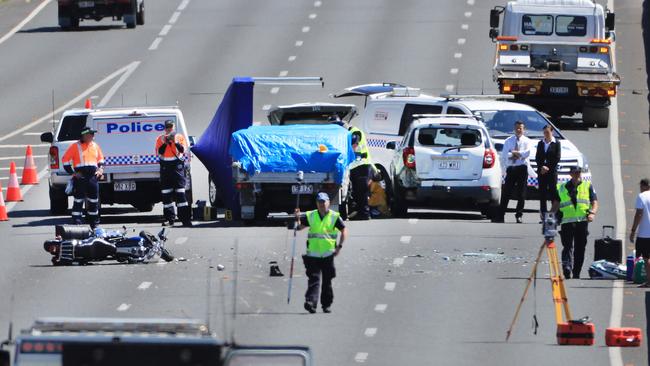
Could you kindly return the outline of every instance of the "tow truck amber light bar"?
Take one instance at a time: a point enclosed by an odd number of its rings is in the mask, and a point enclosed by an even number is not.
[[[501,84],[501,92],[505,94],[516,94],[533,95],[537,95],[541,93],[542,81],[536,80],[503,80]]]
[[[600,44],[611,44],[611,39],[593,39],[592,38],[591,43]]]
[[[616,96],[616,86],[612,83],[597,83],[577,82],[578,95],[586,97],[611,97]]]
[[[529,50],[529,46],[528,45],[508,44],[504,44],[500,43],[497,48],[501,51],[509,51],[507,50],[514,51],[519,51],[519,50],[523,51],[527,51]]]
[[[515,36],[497,36],[497,41],[517,41],[517,37]]]

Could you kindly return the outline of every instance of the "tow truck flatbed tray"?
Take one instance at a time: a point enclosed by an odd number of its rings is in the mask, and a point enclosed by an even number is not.
[[[593,82],[613,82],[617,85],[620,84],[620,77],[617,73],[608,74],[586,73],[579,73],[572,71],[515,71],[498,69],[500,70],[495,70],[495,77],[498,79],[515,79],[538,80],[559,80]]]

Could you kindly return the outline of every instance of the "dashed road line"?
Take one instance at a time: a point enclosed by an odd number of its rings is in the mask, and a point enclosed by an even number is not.
[[[178,6],[177,10],[181,11],[185,9],[189,3],[191,1],[189,0],[183,0],[179,6]]]
[[[387,291],[394,291],[396,286],[396,283],[394,282],[386,282],[384,288]]]
[[[118,306],[116,310],[122,312],[126,311],[127,310],[131,307],[131,304],[122,303],[122,304]]]
[[[321,7],[322,5],[322,1],[319,0],[314,2],[314,7]]]
[[[456,53],[454,53],[454,58],[458,59],[461,58],[462,58],[462,53],[458,52]]]
[[[412,239],[412,236],[405,235],[400,237],[400,242],[404,244],[409,244]]]
[[[466,39],[464,38],[458,38],[457,42],[459,46],[460,45],[464,45],[466,43]]]
[[[302,29],[302,33],[306,33],[310,31],[310,27],[308,26],[303,26]]]
[[[300,47],[305,43],[301,40],[297,40],[295,43],[295,47]]]
[[[149,288],[152,284],[152,282],[147,281],[143,281],[137,288],[139,290],[145,290]]]
[[[393,266],[398,267],[404,264],[405,259],[402,257],[398,257],[393,260]]]
[[[385,312],[387,308],[387,304],[377,304],[374,309],[375,312],[383,313]]]
[[[188,239],[188,237],[180,237],[175,240],[175,244],[178,245],[184,244]]]
[[[279,74],[278,76],[281,77],[286,77],[288,74],[288,70],[282,70]]]
[[[467,0],[467,4],[471,6],[473,6],[475,4],[475,0]]]
[[[271,87],[270,93],[273,94],[277,94],[279,92],[280,88],[278,87],[273,87],[272,89]]]
[[[445,90],[448,92],[453,92],[455,88],[455,85],[451,84],[447,84],[445,87]]]
[[[270,104],[265,104],[264,106],[263,104],[262,110],[266,111],[270,110],[271,106]]]
[[[462,24],[461,27],[462,30],[467,30],[469,29],[469,25],[467,24]]]
[[[177,11],[173,13],[168,22],[168,23],[173,24],[175,24],[181,14],[181,12]]]
[[[156,50],[161,42],[162,42],[163,38],[161,37],[157,37],[152,43],[148,49],[151,50]]]
[[[408,219],[408,223],[413,225],[418,223],[419,219],[415,218],[410,218],[412,219]]]
[[[377,332],[377,328],[366,328],[365,332],[364,330],[364,335],[367,337],[373,337],[375,336]]]
[[[454,75],[458,74],[459,70],[458,68],[451,68],[450,71],[450,73]]]
[[[164,36],[168,34],[172,27],[172,25],[168,24],[166,24],[161,30],[159,34],[159,36]]]
[[[468,18],[470,18],[472,16],[472,12],[470,11],[468,11],[464,13],[464,16]]]
[[[288,57],[288,62],[292,62],[296,60],[297,56],[293,55],[292,55]]]
[[[368,355],[368,353],[364,352],[358,352],[355,356],[354,360],[358,363],[365,363],[367,359]]]
[[[25,136],[39,136],[43,133],[41,132],[26,132],[22,134]],[[56,122],[58,122],[58,120],[53,121]]]
[[[308,16],[308,18],[313,20],[314,19],[318,16],[317,15],[316,13],[313,13]]]

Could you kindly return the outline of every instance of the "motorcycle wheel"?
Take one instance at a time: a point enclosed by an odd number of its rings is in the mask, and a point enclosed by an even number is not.
[[[165,248],[162,248],[160,257],[167,262],[170,262],[174,260],[174,256]]]

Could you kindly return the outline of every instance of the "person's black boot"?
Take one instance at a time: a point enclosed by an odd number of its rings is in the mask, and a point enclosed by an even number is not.
[[[306,301],[304,304],[304,309],[310,313],[312,313],[310,314],[316,313],[316,307],[310,302]]]
[[[322,309],[323,312],[326,313],[331,313],[331,310],[330,306],[323,306]]]
[[[570,279],[571,277],[571,270],[567,269],[565,269],[563,270],[564,278],[566,279]]]

